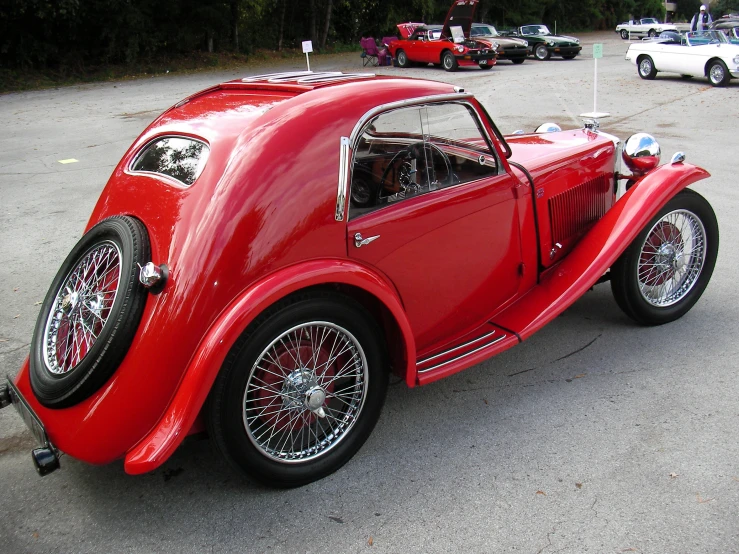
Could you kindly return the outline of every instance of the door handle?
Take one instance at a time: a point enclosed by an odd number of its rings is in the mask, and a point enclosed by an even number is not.
[[[356,233],[354,236],[354,243],[357,248],[362,246],[367,245],[379,238],[380,238],[380,235],[373,236],[366,238],[366,239],[362,237],[361,233]]]

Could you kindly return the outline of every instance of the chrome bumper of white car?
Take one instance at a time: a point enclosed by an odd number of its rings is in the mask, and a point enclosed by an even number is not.
[[[730,73],[733,78],[739,78],[739,69],[735,70],[731,70],[729,71]]]

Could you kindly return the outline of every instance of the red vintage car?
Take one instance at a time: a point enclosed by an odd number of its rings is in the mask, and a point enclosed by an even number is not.
[[[80,239],[59,270],[42,305],[27,360],[16,377],[0,387],[0,405],[14,404],[41,444],[32,457],[42,475],[59,467],[59,452],[96,465],[123,458],[126,473],[142,474],[163,464],[187,435],[205,430],[228,461],[256,479],[275,486],[297,486],[325,476],[345,464],[364,443],[378,419],[391,372],[411,387],[432,383],[515,346],[554,319],[596,283],[609,279],[618,305],[640,325],[661,325],[684,315],[700,297],[709,282],[717,256],[719,231],[711,205],[686,187],[709,173],[684,162],[681,154],[659,167],[660,147],[650,135],[636,134],[624,142],[590,125],[562,132],[549,123],[534,133],[504,137],[476,98],[452,85],[430,81],[356,74],[298,72],[250,77],[220,84],[184,99],[158,117],[131,146],[113,172]]]
[[[470,29],[479,0],[456,0],[452,5],[443,25],[426,25],[419,23],[404,23],[397,25],[402,39],[388,44],[391,55],[398,67],[408,67],[413,64],[427,65],[431,63],[443,66],[446,71],[455,71],[460,67],[478,67],[489,70],[496,63],[497,51],[489,42],[477,41],[470,38]]]

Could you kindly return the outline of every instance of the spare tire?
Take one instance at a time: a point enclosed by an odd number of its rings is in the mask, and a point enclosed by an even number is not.
[[[30,364],[30,381],[32,390],[41,404],[49,408],[65,408],[76,404],[92,395],[110,378],[123,360],[134,337],[144,309],[147,293],[138,280],[138,264],[143,265],[149,261],[150,245],[145,226],[137,219],[126,216],[116,216],[102,221],[89,230],[78,242],[62,264],[42,304],[31,343]]]

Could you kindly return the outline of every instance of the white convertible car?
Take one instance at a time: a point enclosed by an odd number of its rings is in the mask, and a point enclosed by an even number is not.
[[[643,18],[638,20],[631,20],[628,22],[622,23],[616,26],[616,32],[620,34],[621,38],[625,40],[630,38],[630,36],[645,36],[654,37],[666,30],[677,31],[676,25],[661,23],[656,18]]]
[[[645,40],[630,45],[625,56],[626,60],[635,63],[640,77],[644,79],[654,79],[658,72],[676,73],[684,77],[707,77],[713,86],[725,86],[731,78],[739,78],[739,45],[731,43],[721,31],[700,31],[687,33],[682,39],[681,44],[670,44],[659,39]]]

